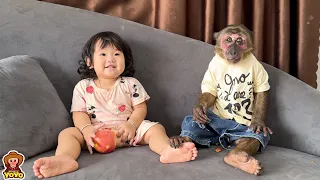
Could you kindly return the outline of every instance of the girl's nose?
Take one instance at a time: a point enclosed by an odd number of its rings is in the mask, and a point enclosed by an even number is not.
[[[107,62],[115,62],[115,60],[113,56],[108,55],[107,58]]]

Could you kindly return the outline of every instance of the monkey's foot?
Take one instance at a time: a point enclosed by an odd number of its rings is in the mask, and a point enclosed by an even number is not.
[[[187,143],[183,143],[182,146],[176,149],[170,147],[170,146],[163,150],[160,157],[160,162],[165,163],[174,163],[185,162],[193,160],[197,157],[198,153],[197,148],[196,148],[194,143],[190,142],[185,142]]]
[[[186,136],[183,137],[186,142],[192,142],[192,139]]]
[[[251,174],[257,175],[257,176],[261,174],[263,169],[263,168],[260,162],[251,156],[250,156],[245,152],[233,152],[235,153],[230,153],[226,156],[224,158],[225,163],[226,163],[234,167]]]
[[[41,158],[35,161],[33,167],[34,175],[38,177],[39,178],[46,178],[63,174],[67,173],[72,172],[78,169],[78,164],[71,156],[65,155],[59,155],[57,156],[53,156],[49,157]]]

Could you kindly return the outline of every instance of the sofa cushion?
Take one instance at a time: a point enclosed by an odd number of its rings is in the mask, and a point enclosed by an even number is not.
[[[16,150],[19,152],[24,154],[26,159],[37,154],[53,149],[57,144],[57,138],[60,131],[71,125],[71,118],[53,86],[42,69],[38,61],[27,56],[13,56],[0,60],[0,143],[0,158],[11,150]]]
[[[223,151],[219,153],[214,152],[216,147],[199,149],[199,154],[196,160],[188,163],[168,164],[161,164],[159,161],[159,156],[152,152],[147,145],[142,147],[119,149],[110,154],[101,154],[95,153],[91,155],[87,151],[83,151],[82,154],[78,160],[79,164],[79,169],[75,172],[62,175],[49,179],[69,180],[70,179],[85,180],[98,179],[104,180],[108,179],[113,180],[119,179],[120,180],[186,180],[263,180],[319,180],[320,174],[319,168],[320,158],[316,156],[311,155],[297,151],[273,146],[268,146],[264,152],[255,156],[263,163],[264,169],[264,173],[259,177],[245,173],[240,170],[231,167],[223,162],[223,158],[227,151]],[[22,169],[25,173],[25,180],[30,180],[35,179],[32,168],[34,160],[41,157],[53,155],[54,151],[42,154],[27,161],[23,164]]]
[[[101,31],[115,31],[130,44],[135,61],[136,77],[142,84],[152,99],[148,102],[148,112],[147,119],[159,122],[166,127],[166,131],[170,136],[179,134],[181,130],[181,124],[185,116],[192,114],[192,108],[196,102],[201,90],[200,86],[205,72],[214,54],[214,46],[193,39],[160,30],[115,17],[80,9],[32,0],[15,1],[11,0],[0,0],[0,23],[1,27],[0,38],[0,58],[7,57],[20,52],[41,59],[42,67],[59,94],[66,108],[70,110],[72,99],[72,93],[74,86],[80,79],[77,69],[81,54],[81,50],[89,38],[94,34]],[[270,78],[270,92],[268,116],[268,124],[274,132],[268,144],[301,151],[320,156],[320,119],[320,92],[277,68],[264,64]]]
[[[196,102],[201,90],[200,86],[205,72],[214,54],[213,46],[193,39],[167,32],[115,17],[80,9],[32,0],[15,1],[11,0],[0,0],[0,25],[1,29],[0,36],[0,58],[7,57],[20,52],[41,59],[42,67],[59,94],[66,108],[70,110],[72,99],[72,92],[75,85],[80,79],[77,69],[81,54],[81,50],[89,38],[94,34],[101,31],[115,31],[128,42],[132,48],[132,53],[135,60],[136,77],[142,84],[152,99],[148,102],[148,112],[147,119],[159,122],[166,127],[166,131],[170,136],[179,134],[181,130],[181,124],[185,116],[192,114],[192,108]],[[301,151],[320,156],[320,119],[320,92],[277,68],[264,64],[270,78],[270,92],[268,116],[268,124],[274,132],[268,144]]]

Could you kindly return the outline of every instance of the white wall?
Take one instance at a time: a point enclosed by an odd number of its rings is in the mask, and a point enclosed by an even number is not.
[[[318,62],[317,66],[318,64],[318,69],[316,73],[317,77],[317,89],[320,90],[320,46],[319,44],[318,57]],[[319,42],[320,40],[320,27],[319,29]],[[320,25],[320,20],[319,23]]]
[[[317,89],[320,90],[320,47],[319,45],[318,58],[318,69],[316,73],[317,75]],[[320,27],[319,29],[319,42],[320,40]]]

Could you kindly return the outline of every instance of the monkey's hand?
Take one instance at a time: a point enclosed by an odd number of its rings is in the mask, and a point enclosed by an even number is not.
[[[196,105],[193,109],[193,119],[198,122],[204,124],[209,122],[210,120],[207,116],[206,114],[207,108],[206,106],[200,103]]]
[[[254,94],[255,98],[255,103],[253,115],[250,127],[254,133],[259,134],[261,130],[262,131],[263,131],[264,136],[267,136],[267,132],[268,133],[272,134],[273,133],[271,129],[265,125],[267,123],[265,123],[267,119],[268,97],[268,91],[264,91],[266,92],[261,92]]]
[[[214,105],[216,98],[216,97],[209,93],[205,92],[200,95],[198,103],[197,103],[193,109],[193,119],[198,122],[204,124],[209,122],[211,120],[207,117],[206,113],[208,108],[212,107]]]
[[[169,138],[170,145],[171,147],[176,149],[177,148],[178,148],[185,142],[187,141],[181,136],[174,136]]]
[[[267,133],[272,134],[273,134],[272,130],[268,127],[266,126],[264,122],[260,121],[253,121],[249,127],[254,133],[259,134],[262,130],[265,137],[266,135],[267,137]]]

